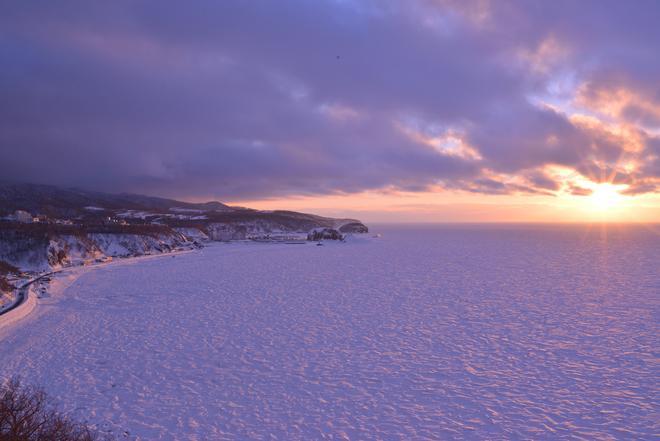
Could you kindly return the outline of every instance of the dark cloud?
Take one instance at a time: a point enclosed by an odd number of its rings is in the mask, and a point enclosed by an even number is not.
[[[660,187],[657,183],[651,182],[645,182],[636,182],[632,185],[623,191],[621,192],[627,195],[637,195],[647,193],[651,193],[660,191]]]
[[[561,187],[560,183],[546,174],[542,172],[537,171],[533,171],[525,176],[530,183],[533,188],[544,189],[552,191],[558,191]]]
[[[582,133],[563,116],[552,110],[536,108],[525,103],[518,106],[512,105],[490,115],[470,132],[470,140],[496,169],[511,172],[550,163],[568,165],[579,163],[589,145]]]
[[[619,2],[394,2],[308,1],[256,2],[210,1],[187,2],[19,2],[4,5],[0,23],[0,171],[6,179],[80,186],[110,191],[137,191],[184,197],[254,198],[292,194],[325,194],[387,188],[421,191],[436,185],[484,193],[553,192],[561,186],[540,170],[549,163],[583,170],[615,164],[626,153],[620,140],[594,128],[574,123],[564,113],[539,104],[536,97],[550,94],[559,78],[573,78],[586,102],[595,103],[612,91],[624,90],[645,100],[628,102],[617,117],[643,131],[657,122],[654,110],[660,103],[657,81],[660,63],[654,53],[660,42],[658,28],[650,17],[658,16],[658,3],[639,1],[632,7]],[[422,121],[435,132],[456,131],[479,155],[456,155],[423,141],[429,130],[421,130],[418,137],[402,128],[402,121]],[[627,177],[632,187],[654,191],[658,170],[652,137],[646,135],[644,148],[633,154],[643,159],[641,169]],[[520,175],[530,186],[507,184],[485,177],[485,171]]]

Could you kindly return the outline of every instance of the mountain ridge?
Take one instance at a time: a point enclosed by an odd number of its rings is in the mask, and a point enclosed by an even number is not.
[[[74,209],[82,209],[87,206],[101,205],[102,208],[113,209],[123,208],[128,209],[166,209],[178,207],[205,210],[230,210],[235,209],[218,201],[210,201],[202,203],[193,203],[160,197],[129,193],[110,193],[91,191],[73,187],[65,188],[51,185],[0,181],[0,213],[19,209],[27,211],[42,210],[52,207],[64,211]]]
[[[250,215],[263,218],[272,215],[310,220],[315,219],[323,224],[318,226],[331,226],[328,221],[335,221],[334,226],[351,223],[362,223],[358,220],[349,218],[331,218],[308,213],[285,210],[259,210],[248,208],[230,206],[219,201],[195,202],[180,201],[175,199],[131,193],[110,193],[86,190],[73,187],[60,187],[52,185],[13,182],[0,180],[0,217],[9,215],[20,209],[34,215],[62,216],[68,218],[79,216],[90,217],[90,209],[102,208],[103,215],[117,213],[123,210],[148,212],[153,215],[190,211],[197,211],[208,216],[224,218],[231,221],[231,218],[244,218]],[[221,214],[236,213],[225,217]]]

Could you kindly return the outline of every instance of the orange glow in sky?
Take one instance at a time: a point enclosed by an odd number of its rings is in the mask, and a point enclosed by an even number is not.
[[[660,222],[660,194],[629,196],[621,194],[622,187],[610,184],[595,184],[592,195],[586,196],[562,194],[557,196],[541,195],[527,196],[505,195],[482,195],[459,191],[447,191],[412,193],[400,192],[368,192],[340,195],[289,197],[278,199],[237,201],[233,204],[266,210],[285,209],[318,213],[322,215],[359,218],[367,222],[603,222],[638,222],[651,223]]]

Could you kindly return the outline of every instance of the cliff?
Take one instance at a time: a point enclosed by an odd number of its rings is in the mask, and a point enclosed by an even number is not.
[[[168,199],[137,195],[115,195],[38,185],[0,183],[0,259],[24,271],[38,272],[114,258],[167,252],[200,246],[205,242],[258,239],[280,240],[304,239],[310,231],[317,229],[332,229],[345,233],[367,233],[368,227],[354,219],[337,219],[289,211],[262,211],[228,206],[220,202],[190,203]]]
[[[0,224],[0,259],[24,271],[46,271],[72,265],[82,264],[114,257],[124,257],[166,252],[192,246],[192,242],[182,234],[168,228],[161,228],[151,231],[131,231],[99,232],[89,231],[84,228],[42,228],[38,225],[31,225],[29,229],[22,225]]]

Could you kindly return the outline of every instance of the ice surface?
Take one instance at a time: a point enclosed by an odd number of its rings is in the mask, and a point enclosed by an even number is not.
[[[75,416],[130,439],[462,439],[553,439],[569,435],[579,439],[658,439],[658,338],[660,238],[651,232],[635,228],[585,231],[581,228],[449,228],[385,230],[381,239],[299,246],[280,244],[219,244],[191,253],[108,265],[85,273],[68,287],[40,300],[36,312],[19,324],[0,332],[1,376],[22,373],[31,382],[42,385]]]

